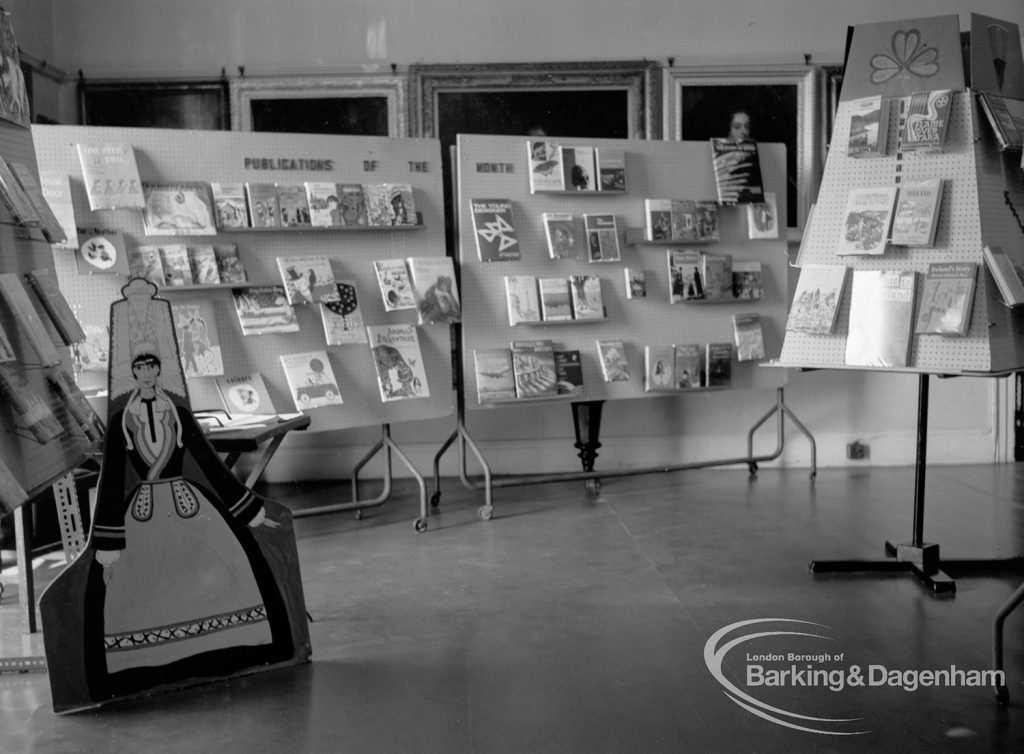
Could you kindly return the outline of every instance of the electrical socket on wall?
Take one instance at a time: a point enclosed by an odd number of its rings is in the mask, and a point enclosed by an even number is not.
[[[847,458],[851,460],[864,460],[869,458],[869,446],[858,441],[855,441],[847,444]]]

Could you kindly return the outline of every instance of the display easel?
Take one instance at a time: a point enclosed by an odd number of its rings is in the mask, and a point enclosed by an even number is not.
[[[377,260],[444,254],[444,216],[439,142],[435,140],[289,134],[47,126],[33,128],[40,165],[69,174],[76,215],[80,227],[113,227],[123,231],[127,245],[236,243],[251,284],[280,284],[277,256],[324,254],[330,259],[336,279],[354,279],[365,324],[416,323],[416,311],[385,312],[372,263]],[[224,230],[212,237],[146,236],[138,211],[89,211],[75,144],[121,142],[133,145],[143,182],[268,182],[407,183],[412,185],[421,222],[413,228],[266,229],[259,228]],[[418,328],[431,397],[381,403],[371,353],[367,343],[325,347],[318,306],[296,306],[300,333],[243,337],[240,332],[229,286],[182,288],[164,287],[161,292],[181,304],[203,297],[213,303],[226,374],[261,373],[279,410],[291,410],[291,400],[278,355],[326,348],[339,383],[344,404],[312,410],[310,432],[378,426],[387,436],[391,424],[448,416],[454,411],[448,325],[426,325]],[[105,322],[105,312],[125,279],[118,276],[79,275],[72,251],[61,251],[56,260],[59,283],[87,322]],[[384,449],[384,495],[372,500],[360,499],[354,477],[352,502],[297,510],[295,517],[374,507],[385,502],[391,487],[389,453],[398,447],[392,440],[371,450],[370,457]],[[213,378],[192,378],[189,387],[195,408],[220,407]],[[289,164],[289,159],[330,163],[330,169],[311,171],[261,168],[262,163]],[[416,530],[426,529],[426,492],[422,492]],[[402,456],[411,473],[423,484],[421,474]]]
[[[736,260],[760,260],[764,277],[764,295],[761,300],[670,304],[666,249],[680,244],[643,241],[644,198],[714,199],[716,192],[708,142],[659,142],[600,139],[561,139],[562,144],[622,149],[626,156],[627,192],[532,194],[529,186],[526,137],[459,135],[456,153],[459,264],[462,272],[463,321],[456,331],[457,426],[435,456],[433,505],[440,501],[440,457],[457,441],[461,482],[470,488],[485,490],[485,502],[478,515],[486,520],[493,515],[492,488],[584,479],[595,489],[600,478],[745,463],[754,474],[758,463],[772,460],[782,453],[784,419],[788,416],[812,444],[812,466],[815,458],[813,438],[783,402],[786,373],[760,369],[752,362],[733,362],[730,390],[775,389],[777,405],[749,430],[747,456],[608,472],[594,470],[602,407],[607,400],[665,398],[665,394],[644,392],[644,345],[733,341],[731,314],[754,311],[761,313],[768,353],[777,353],[788,307],[786,238],[753,241],[748,238],[745,207],[721,207],[719,213],[720,242],[689,246],[729,254]],[[572,403],[576,444],[584,471],[495,478],[484,456],[466,426],[466,408],[491,411],[539,404]],[[507,347],[511,340],[543,339],[554,339],[560,348],[581,352],[583,391],[571,398],[521,399],[483,406],[477,401],[473,349]],[[503,276],[567,277],[572,274],[600,275],[606,317],[600,320],[508,325]],[[597,264],[581,259],[550,260],[541,217],[543,212],[614,213],[620,230],[621,262]],[[469,200],[487,196],[512,200],[522,257],[516,262],[481,262],[476,250]],[[596,352],[595,339],[620,339],[626,344],[631,376],[630,382],[604,382]],[[766,190],[776,193],[780,216],[785,217],[785,145],[760,144],[761,165]],[[753,456],[752,434],[773,415],[777,417],[779,446],[774,454]],[[641,267],[647,275],[648,298],[625,300],[623,267]],[[467,445],[483,470],[483,481],[470,479],[466,466]]]

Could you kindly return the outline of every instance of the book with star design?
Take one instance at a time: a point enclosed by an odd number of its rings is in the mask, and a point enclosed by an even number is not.
[[[480,262],[507,261],[518,261],[520,257],[520,247],[515,225],[512,202],[507,199],[471,199],[471,208],[475,240]]]

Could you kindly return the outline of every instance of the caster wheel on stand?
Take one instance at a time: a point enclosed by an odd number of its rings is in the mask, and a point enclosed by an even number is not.
[[[483,506],[478,509],[478,517],[482,520],[491,520],[493,516],[493,506]]]
[[[414,525],[415,531],[421,533],[427,530],[428,526],[426,519],[420,518],[415,521]]]

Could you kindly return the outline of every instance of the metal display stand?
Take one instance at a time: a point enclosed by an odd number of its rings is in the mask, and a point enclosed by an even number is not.
[[[615,471],[595,471],[604,405],[609,400],[665,398],[667,394],[644,392],[643,350],[667,337],[669,343],[733,342],[732,313],[760,312],[764,326],[767,351],[777,352],[788,306],[786,238],[753,241],[748,238],[745,207],[720,207],[719,215],[720,242],[685,246],[732,255],[733,259],[761,261],[765,292],[761,300],[670,304],[666,249],[685,245],[642,241],[646,197],[713,199],[716,195],[710,148],[706,142],[657,142],[599,139],[562,139],[563,144],[621,149],[626,156],[627,192],[532,194],[529,189],[526,137],[459,135],[456,153],[458,243],[464,315],[461,325],[455,325],[456,428],[439,449],[434,460],[435,482],[431,505],[440,504],[440,458],[457,443],[460,481],[469,488],[485,490],[485,502],[478,513],[485,520],[494,516],[492,488],[584,479],[591,489],[597,489],[601,478],[745,463],[754,475],[758,464],[779,457],[784,445],[783,423],[787,415],[812,444],[812,481],[816,456],[813,438],[784,403],[785,372],[760,369],[753,362],[733,362],[731,387],[686,391],[697,396],[732,390],[774,388],[776,405],[749,429],[747,456]],[[569,402],[582,471],[496,477],[466,425],[466,409],[499,410]],[[584,387],[579,395],[537,399],[520,399],[484,406],[477,402],[473,350],[506,346],[510,341],[549,338],[581,354]],[[601,276],[606,318],[582,322],[508,325],[503,279],[507,274],[565,278],[572,273]],[[554,211],[570,212],[578,218],[585,213],[615,213],[621,237],[621,262],[588,264],[585,259],[549,259],[541,214]],[[522,254],[518,261],[482,263],[477,254],[469,206],[471,198],[502,197],[511,200]],[[631,377],[628,382],[605,383],[595,351],[595,339],[617,339],[625,342]],[[785,146],[759,144],[765,188],[779,198],[779,216],[785,216]],[[777,416],[779,445],[774,453],[755,457],[752,448],[754,432],[773,416]],[[625,300],[623,268],[627,266],[643,268],[647,278],[648,298]],[[467,446],[482,468],[482,479],[471,479],[467,470]]]

